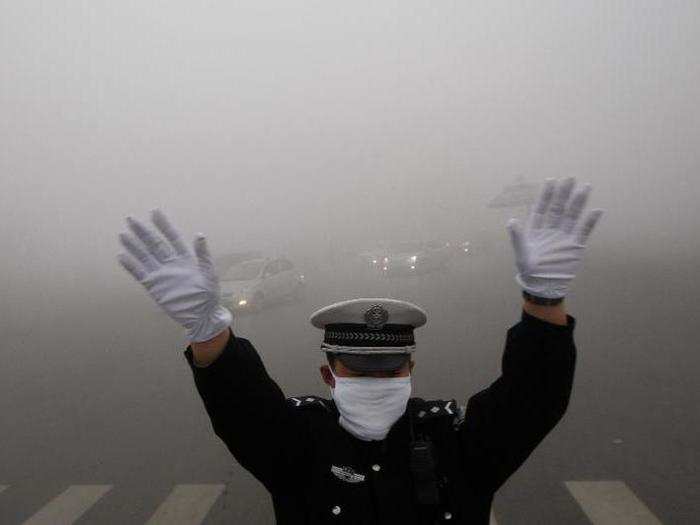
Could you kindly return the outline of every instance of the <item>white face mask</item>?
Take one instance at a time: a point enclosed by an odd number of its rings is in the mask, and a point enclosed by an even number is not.
[[[384,439],[393,425],[404,414],[411,392],[411,376],[394,378],[356,377],[339,377],[335,376],[335,388],[331,389],[331,393],[340,414],[339,423],[342,427],[354,436],[365,441]]]

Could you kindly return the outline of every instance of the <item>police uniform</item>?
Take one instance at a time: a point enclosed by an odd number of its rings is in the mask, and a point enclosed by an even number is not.
[[[570,315],[566,326],[553,325],[522,312],[522,320],[508,330],[500,377],[487,388],[472,396],[463,410],[455,400],[429,400],[410,398],[405,412],[382,441],[364,441],[353,436],[339,425],[339,413],[332,400],[314,396],[286,397],[267,373],[252,343],[232,334],[221,356],[206,368],[195,367],[190,347],[184,352],[214,429],[239,463],[258,479],[272,495],[277,524],[427,525],[439,523],[488,524],[493,494],[524,461],[562,417],[568,405],[575,365],[574,320]],[[389,370],[414,350],[412,329],[425,323],[425,312],[407,303],[373,299],[344,302],[323,309],[312,316],[312,324],[325,330],[323,349],[336,354],[347,367],[361,369],[379,361]]]

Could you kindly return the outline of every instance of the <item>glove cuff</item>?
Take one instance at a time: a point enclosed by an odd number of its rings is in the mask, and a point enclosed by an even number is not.
[[[538,278],[524,278],[520,273],[516,275],[516,281],[524,291],[533,296],[548,299],[562,299],[568,294],[569,288],[569,282],[560,280],[549,280]]]
[[[189,331],[188,338],[191,342],[200,342],[210,340],[230,326],[233,320],[233,316],[229,310],[222,306],[218,305],[194,330]]]
[[[561,304],[564,300],[564,298],[545,298],[532,295],[523,289],[522,294],[524,299],[528,302],[532,304],[544,306],[553,306]]]

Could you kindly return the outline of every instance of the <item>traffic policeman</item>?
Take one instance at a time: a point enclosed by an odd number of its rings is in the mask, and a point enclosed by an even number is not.
[[[574,179],[548,180],[525,225],[511,219],[508,225],[516,259],[517,281],[524,293],[522,319],[507,331],[501,374],[489,387],[471,397],[463,410],[455,400],[425,400],[411,396],[412,354],[415,348],[414,330],[426,323],[426,313],[411,303],[383,298],[359,299],[333,304],[312,314],[311,324],[325,331],[321,347],[329,362],[320,368],[324,382],[331,388],[331,399],[310,396],[286,397],[266,371],[253,343],[232,333],[232,314],[219,304],[219,281],[203,234],[197,234],[192,251],[160,210],[153,210],[151,218],[159,233],[128,216],[129,233],[119,235],[126,252],[118,259],[167,314],[186,329],[191,343],[184,353],[215,432],[242,466],[252,473],[271,493],[278,524],[487,524],[494,494],[565,414],[571,392],[575,363],[574,318],[566,313],[563,300],[581,264],[588,237],[603,212],[596,209],[582,216],[590,191],[588,184],[577,190]]]

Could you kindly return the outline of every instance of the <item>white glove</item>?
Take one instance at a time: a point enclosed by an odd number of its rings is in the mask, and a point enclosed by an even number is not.
[[[194,243],[194,256],[177,231],[160,210],[151,211],[152,221],[168,242],[135,219],[127,216],[126,221],[133,235],[122,233],[119,238],[129,255],[122,253],[118,255],[119,262],[136,280],[142,284],[160,307],[174,320],[186,329],[190,341],[199,342],[211,339],[230,325],[232,321],[232,314],[220,304],[219,281],[203,234],[197,234]]]
[[[507,225],[515,253],[517,272],[516,280],[523,289],[532,295],[545,298],[565,298],[582,260],[587,239],[603,213],[601,209],[592,210],[581,224],[578,224],[592,187],[587,184],[574,193],[575,178],[568,178],[559,183],[553,179],[547,180],[538,202],[531,212],[527,225],[524,229],[517,219],[511,219]]]

